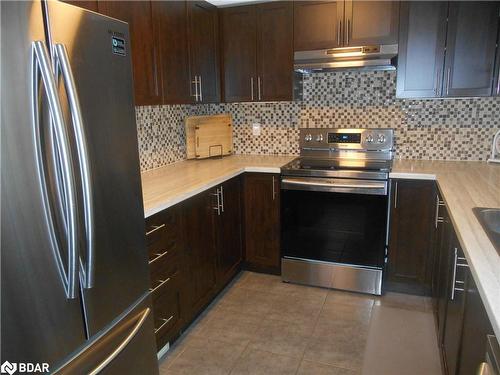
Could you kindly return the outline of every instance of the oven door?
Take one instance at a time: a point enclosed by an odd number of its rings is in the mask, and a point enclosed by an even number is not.
[[[281,244],[283,257],[292,259],[334,263],[349,266],[382,270],[384,263],[387,238],[388,194],[388,182],[384,180],[365,180],[330,178],[304,178],[284,176],[281,181],[282,233]]]

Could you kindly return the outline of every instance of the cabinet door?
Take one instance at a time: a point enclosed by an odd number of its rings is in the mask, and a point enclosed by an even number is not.
[[[201,92],[199,97],[199,101],[205,103],[213,103],[220,102],[219,70],[218,37],[219,39],[218,26],[218,13],[216,7],[204,1],[188,2],[190,51],[191,71],[192,80],[197,75],[199,82],[198,87]]]
[[[98,12],[98,4],[97,0],[94,1],[90,0],[61,0],[65,3],[66,3],[82,8],[96,12]]]
[[[443,345],[444,339],[446,316],[446,310],[447,310],[449,286],[451,276],[450,273],[451,268],[450,265],[451,260],[450,258],[452,242],[451,241],[453,229],[448,212],[445,208],[443,215],[443,235],[438,256],[439,260],[437,288],[437,309],[436,313],[437,317],[438,339],[438,344],[440,347]]]
[[[456,374],[459,355],[459,350],[461,342],[463,319],[464,315],[465,299],[464,289],[466,281],[467,269],[467,264],[455,234],[453,234],[452,244],[449,255],[451,260],[449,274],[451,275],[448,288],[448,299],[446,313],[446,319],[443,346],[443,351],[447,369],[449,374]]]
[[[450,2],[445,67],[444,97],[467,96],[488,96],[492,94],[498,22],[499,2]]]
[[[222,288],[237,272],[242,260],[241,225],[241,199],[240,178],[236,177],[222,184],[220,188],[221,209],[220,214],[216,216],[217,240],[217,246],[218,284]]]
[[[388,255],[388,287],[393,290],[408,291],[423,294],[427,294],[430,290],[432,241],[435,218],[435,185],[433,181],[396,180],[393,183],[393,194],[391,215],[390,240]]]
[[[458,368],[458,375],[464,375],[475,374],[485,358],[486,339],[486,335],[494,335],[493,329],[481,298],[477,287],[469,270],[467,270],[466,287],[466,299],[463,326],[462,343]]]
[[[294,50],[297,51],[321,49],[338,47],[342,46],[344,23],[344,0],[339,1],[308,1],[294,2]]]
[[[495,75],[494,84],[493,95],[500,96],[500,48],[497,42],[496,66],[495,69]]]
[[[401,3],[399,47],[397,78],[397,97],[406,98],[429,97],[440,97],[441,93],[445,49],[448,2],[413,1]]]
[[[346,46],[378,45],[387,44],[398,44],[399,10],[399,1],[358,1],[346,0],[345,7],[345,21],[344,44]]]
[[[255,6],[243,6],[245,7],[227,8],[222,10],[223,50],[224,86],[224,96],[226,102],[231,102],[252,101],[256,99],[257,89],[256,50],[257,46],[256,39],[256,31]]]
[[[133,72],[136,105],[150,105],[161,104],[162,100],[162,91],[159,72],[160,61],[156,33],[156,25],[153,21],[151,1],[101,1],[99,4],[99,11],[104,14],[124,21],[129,24],[130,31]]]
[[[185,202],[184,208],[185,212],[185,216],[188,272],[189,318],[197,314],[210,300],[215,289],[216,281],[216,261],[214,245],[214,232],[213,221],[214,203],[212,194],[216,192],[211,190],[199,194]]]
[[[288,100],[292,100],[293,94],[293,6],[291,2],[274,2],[256,6],[257,14],[257,69],[258,73],[257,84],[257,99],[263,101]]]
[[[279,203],[280,197],[279,175],[261,173],[252,173],[244,175],[244,214],[245,236],[245,258],[247,266],[251,269],[270,272],[279,273],[280,267],[280,230],[279,221],[280,207]]]
[[[191,83],[189,59],[188,38],[187,10],[185,1],[152,1],[154,17],[158,26],[159,49],[161,56],[161,67],[160,72],[163,91],[163,104],[184,104],[193,102],[194,87]]]

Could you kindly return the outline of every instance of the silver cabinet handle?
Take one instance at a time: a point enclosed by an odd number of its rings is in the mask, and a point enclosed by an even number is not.
[[[444,222],[444,218],[443,217],[439,217],[439,207],[445,205],[444,202],[441,201],[438,194],[436,194],[436,203],[435,222],[435,228],[439,227],[438,226],[438,223],[442,223]]]
[[[165,252],[155,254],[156,256],[156,257],[149,261],[148,264],[150,265],[152,264],[163,257],[168,254],[169,251],[168,250],[164,251]]]
[[[451,67],[448,67],[447,72],[446,90],[446,94],[448,97],[449,93],[449,90],[451,74]]]
[[[155,225],[151,226],[154,228],[151,230],[146,232],[146,236],[148,236],[157,231],[165,227],[166,225],[164,224],[160,224],[162,225]]]
[[[31,63],[32,85],[31,92],[33,127],[36,151],[38,176],[44,204],[45,220],[49,230],[52,247],[56,256],[56,262],[67,298],[72,299],[76,298],[78,294],[78,252],[77,247],[79,235],[78,230],[76,184],[71,155],[70,143],[58,94],[57,85],[51,69],[50,59],[45,42],[35,40],[32,44],[32,59]],[[49,195],[47,190],[46,171],[43,160],[42,133],[39,117],[39,91],[40,79],[42,80],[49,106],[52,121],[51,126],[54,132],[62,170],[61,179],[58,183],[65,186],[59,186],[58,190],[64,192],[65,204],[61,208],[66,214],[67,250],[68,248],[67,268],[63,263],[57,238],[56,232],[51,213],[51,207]]]
[[[93,370],[88,375],[97,375],[113,361],[128,345],[138,332],[146,320],[151,310],[148,306],[140,316],[132,331],[127,336],[119,346],[100,364]]]
[[[195,93],[196,94],[192,95],[195,99],[195,102],[198,102],[199,98],[198,89],[198,78],[195,74],[194,78],[195,79],[191,81],[191,84],[194,84],[195,88]]]
[[[342,20],[339,20],[338,25],[337,43],[338,45],[339,46],[341,45],[341,41],[342,25]]]
[[[84,288],[88,289],[94,287],[95,265],[95,226],[92,184],[92,173],[89,158],[89,154],[82,112],[74,78],[69,59],[66,47],[62,44],[56,44],[55,47],[57,65],[61,70],[68,98],[69,106],[73,122],[80,172],[83,194],[84,215],[86,239],[86,264],[81,266],[83,277]]]
[[[276,196],[275,178],[275,177],[276,176],[272,176],[272,195],[273,201],[275,200]]]
[[[395,181],[395,185],[394,202],[394,208],[397,208],[398,198],[398,181]]]
[[[491,370],[491,366],[486,362],[482,362],[479,366],[476,374],[479,375],[490,375],[494,374],[492,368]]]
[[[159,326],[161,327],[156,328],[154,332],[155,332],[155,334],[158,332],[173,319],[174,316],[172,315],[167,319],[160,319],[164,322]]]
[[[198,79],[199,87],[199,101],[202,102],[203,102],[202,85],[202,77],[200,74]]]
[[[224,196],[223,187],[221,184],[220,189],[221,205],[221,210],[223,214],[224,212]]]
[[[213,196],[216,196],[217,200],[217,202],[216,207],[213,207],[213,209],[217,211],[217,215],[220,216],[221,212],[221,208],[220,197],[219,189],[217,187],[216,192],[217,193],[212,193]]]
[[[261,78],[259,75],[258,80],[258,99],[260,102],[261,98]]]
[[[453,272],[451,290],[451,295],[450,299],[453,300],[454,300],[455,294],[455,287],[456,279],[457,265],[458,251],[456,247],[454,249],[454,253]]]
[[[439,91],[440,75],[440,69],[437,69],[436,75],[435,90],[435,95],[438,96],[439,96]]]
[[[254,98],[254,78],[252,77],[250,78],[251,88],[251,99],[253,102]]]
[[[157,280],[160,282],[156,287],[152,288],[149,289],[150,292],[153,293],[159,288],[165,284],[170,281],[170,278],[168,278],[164,280]]]
[[[348,17],[346,24],[346,45],[349,45],[350,37],[350,30],[351,22],[349,18]]]
[[[500,95],[500,65],[499,63],[498,76],[497,83],[496,94],[499,95]]]

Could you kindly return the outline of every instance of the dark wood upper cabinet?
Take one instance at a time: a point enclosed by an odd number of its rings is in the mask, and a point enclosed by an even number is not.
[[[500,28],[499,30],[499,34],[498,38],[497,47],[496,61],[495,74],[493,91],[493,95],[500,96],[500,48],[498,44],[500,44]]]
[[[294,51],[312,50],[349,46],[392,44],[398,43],[399,1],[347,1],[322,1],[300,2],[294,3]]]
[[[393,290],[423,294],[430,294],[432,267],[432,245],[436,215],[435,185],[433,181],[399,180],[394,180],[392,186],[392,202],[390,232],[390,240],[388,252],[388,278],[387,287]]]
[[[496,2],[450,2],[449,9],[448,26],[443,96],[449,97],[462,96],[490,96],[493,90],[494,68],[500,3]]]
[[[244,177],[244,227],[245,259],[247,267],[252,270],[271,272],[276,273],[280,273],[280,194],[279,175],[260,173],[247,173]]]
[[[252,101],[256,99],[257,69],[256,63],[257,57],[255,6],[243,6],[245,7],[226,8],[222,10],[223,67],[224,75],[224,97],[226,102],[235,102]]]
[[[219,197],[221,205],[220,210],[216,212],[216,242],[218,286],[222,287],[238,272],[242,259],[241,224],[241,195],[240,178],[236,177],[226,182],[219,186]]]
[[[257,15],[257,90],[258,100],[268,101],[287,100],[292,100],[293,94],[293,4],[290,2],[275,2],[271,3],[256,5]]]
[[[344,0],[339,1],[306,1],[294,2],[294,50],[297,51],[321,49],[337,47],[341,47],[343,43],[344,17]]]
[[[399,48],[397,78],[397,97],[405,98],[428,97],[441,97],[441,88],[446,37],[446,23],[448,7],[448,2],[417,1],[409,2],[401,2]]]
[[[158,26],[158,35],[159,47],[161,58],[161,67],[160,72],[163,90],[163,104],[181,104],[190,103],[194,101],[192,94],[194,89],[191,84],[188,43],[188,25],[186,1],[153,1],[152,3],[155,20]]]
[[[97,0],[93,1],[89,0],[62,0],[62,2],[66,3],[82,8],[96,12],[98,12],[98,4]]]
[[[133,72],[135,96],[135,105],[154,105],[162,103],[162,89],[159,71],[160,63],[160,54],[158,50],[156,23],[153,20],[151,1],[99,1],[99,12],[129,23],[131,44],[130,48],[133,66]]]
[[[285,100],[291,100],[293,95],[293,21],[292,4],[288,2],[276,2],[242,7],[228,8],[222,10],[224,89],[225,102]]]
[[[220,88],[218,43],[219,37],[218,13],[216,7],[204,1],[187,1],[189,26],[190,66],[192,80],[198,79],[198,98],[197,102],[208,103],[215,103],[220,101]]]
[[[344,46],[351,46],[387,44],[398,44],[399,8],[399,1],[358,1],[346,0],[345,5],[345,17]]]

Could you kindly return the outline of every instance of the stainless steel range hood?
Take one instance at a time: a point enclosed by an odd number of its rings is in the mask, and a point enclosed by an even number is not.
[[[294,53],[294,70],[301,72],[318,72],[344,69],[367,70],[395,70],[398,50],[398,44],[391,45],[364,46],[354,47],[347,47],[307,51],[298,51]]]

